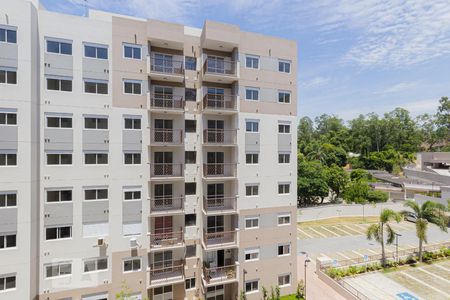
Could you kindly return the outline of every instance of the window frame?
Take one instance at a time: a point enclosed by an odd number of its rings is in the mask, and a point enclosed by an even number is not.
[[[291,91],[283,90],[278,90],[278,96],[277,103],[282,104],[291,104],[291,95],[292,95]],[[280,101],[280,95],[283,94],[284,94],[283,99],[283,101]],[[286,100],[286,95],[288,95],[289,100],[287,103]]]
[[[249,54],[245,54],[245,67],[248,69],[252,69],[259,70],[260,68],[260,56],[256,55]],[[254,60],[258,61],[257,62],[257,66],[255,69],[254,64]],[[248,60],[249,58],[251,62],[251,66],[248,66]]]
[[[0,289],[0,294],[1,294],[16,290],[17,288],[17,278],[16,273],[11,273],[9,274],[4,274],[0,275],[0,281],[3,281],[3,289]],[[7,288],[6,285],[6,280],[9,278],[14,278],[14,287],[12,288]]]
[[[51,151],[49,152],[45,152],[46,158],[46,166],[52,166],[50,167],[60,166],[64,167],[65,166],[72,166],[73,164],[73,153],[71,152],[55,152]],[[48,164],[48,156],[50,155],[56,155],[60,156],[58,158],[59,163],[57,164]],[[69,164],[62,164],[61,161],[61,155],[70,155],[71,161],[71,163]]]
[[[142,153],[137,151],[126,151],[128,152],[123,152],[123,165],[128,166],[137,166],[142,165]],[[132,161],[132,163],[127,163],[127,155],[131,155]],[[134,155],[139,155],[139,163],[136,163],[136,156]]]
[[[248,197],[259,197],[259,183],[250,183],[245,185],[245,196]],[[247,194],[247,188],[250,187],[251,189],[251,195]],[[256,194],[254,194],[255,190],[255,186],[256,188]]]
[[[259,247],[255,247],[253,248],[248,248],[244,249],[244,261],[247,262],[259,261],[260,259],[260,249]],[[250,255],[250,257],[255,254],[257,255],[256,258],[253,258],[247,259],[246,255]]]
[[[259,120],[245,120],[245,132],[248,133],[257,133],[261,132],[259,130],[259,126],[260,128],[259,123],[260,123]],[[248,124],[256,124],[256,129],[258,130],[254,131],[254,129],[255,129],[253,125],[251,127],[251,129],[253,130],[249,131],[247,126]]]
[[[110,161],[109,160],[109,152],[101,151],[97,152],[85,151],[83,153],[83,158],[84,158],[83,162],[83,166],[108,166]],[[95,163],[87,163],[86,161],[87,155],[95,155]],[[99,155],[106,155],[106,163],[99,163]]]
[[[109,129],[109,116],[103,115],[83,115],[83,130],[99,130],[108,131]],[[86,125],[86,119],[91,119],[95,120],[95,128],[87,128]],[[99,122],[100,118],[102,120],[106,120],[106,128],[99,128]]]
[[[291,243],[279,243],[277,246],[277,256],[279,257],[290,256],[292,251],[291,247]],[[284,250],[286,246],[288,247],[289,251],[288,253],[279,254],[280,248],[280,247],[284,247],[282,249]]]
[[[280,213],[282,214],[278,214],[277,219],[277,226],[287,226],[291,225],[291,214],[289,213]],[[286,219],[284,218],[288,218],[289,220],[289,222],[287,223],[280,223],[280,220]]]
[[[18,158],[17,151],[0,151],[0,155],[5,155],[5,164],[0,164],[0,168],[5,168],[10,167],[8,168],[17,167],[18,165]],[[9,156],[15,156],[15,164],[10,164],[8,163],[9,159]]]
[[[5,39],[4,41],[0,40],[0,45],[1,43],[10,44],[18,44],[18,28],[14,26],[4,25],[0,25],[0,30],[4,30],[5,32]],[[8,41],[8,32],[11,32],[9,31],[14,31],[15,33],[15,42],[12,42]]]
[[[4,109],[0,108],[0,114],[4,114],[5,116],[5,123],[0,123],[0,126],[18,126],[18,113],[16,109]],[[10,115],[15,115],[15,124],[9,124],[8,121],[8,116]]]
[[[291,162],[290,157],[291,159],[291,153],[280,153],[279,151],[278,156],[278,164],[287,165],[285,164],[290,164]],[[280,162],[280,157],[284,157],[283,162]],[[284,162],[287,160],[285,158],[287,154],[287,156],[289,161],[288,162]]]
[[[290,186],[291,188],[291,183],[289,182],[279,182],[278,185],[278,195],[289,195],[291,191]],[[282,190],[281,194],[280,192],[280,187]],[[286,186],[288,191],[286,193]]]
[[[3,240],[3,245],[2,249],[0,246],[0,252],[3,251],[13,249],[17,249],[17,232],[11,233],[13,232],[9,232],[7,233],[1,233],[0,236],[0,240]],[[8,237],[12,237],[10,236],[14,236],[14,246],[8,246]]]
[[[109,94],[109,81],[107,80],[101,80],[95,79],[83,78],[83,94],[89,95],[93,95],[108,96]],[[95,84],[96,93],[95,91],[94,93],[88,92],[86,90],[86,85],[87,83],[91,84]],[[106,93],[99,93],[98,90],[99,90],[98,85],[101,84],[106,84]]]
[[[53,188],[49,189],[45,189],[45,204],[50,204],[48,205],[54,204],[65,203],[69,203],[73,202],[73,188]],[[58,192],[58,201],[48,201],[48,192]],[[61,200],[62,196],[62,192],[67,192],[65,191],[70,191],[71,193],[71,200],[67,201],[63,201]]]
[[[278,72],[281,73],[291,74],[292,70],[292,61],[290,60],[282,59],[278,59]],[[286,65],[289,65],[289,72],[287,72],[285,71],[286,67]],[[280,64],[283,64],[283,70],[280,70]]]
[[[83,57],[89,59],[109,60],[109,47],[108,45],[104,45],[86,42],[83,42]],[[86,55],[86,47],[90,47],[95,48],[95,57],[87,56]],[[105,49],[106,51],[107,56],[106,58],[102,58],[98,57],[98,49]]]
[[[280,288],[285,287],[291,286],[291,274],[289,273],[284,273],[286,274],[282,274],[278,275],[278,285]],[[287,277],[289,278],[288,283],[280,284],[280,277],[283,277],[283,281],[284,283],[284,279]]]
[[[291,131],[291,123],[285,122],[278,122],[277,126],[278,128],[278,134],[292,134]],[[288,132],[286,132],[286,129],[288,129]],[[282,128],[284,129],[281,129]]]
[[[62,261],[64,262],[52,263],[44,265],[45,267],[45,279],[52,279],[56,278],[67,277],[72,276],[73,272],[72,263],[71,261]],[[57,266],[58,268],[58,275],[48,277],[47,271],[49,267],[51,268]],[[70,267],[70,274],[67,274],[61,275],[61,266],[66,266],[64,265],[69,265]]]
[[[18,202],[17,191],[1,191],[0,194],[0,196],[5,196],[5,206],[0,206],[0,210],[3,209],[13,208],[17,208],[18,206]],[[10,200],[13,202],[15,202],[15,205],[8,205],[8,204],[10,201],[9,196],[11,195],[15,195],[14,200]]]
[[[185,289],[186,291],[193,290],[196,288],[196,278],[194,277],[190,277],[192,278],[186,278],[185,281]],[[189,286],[188,288],[188,284],[189,282]]]
[[[258,165],[259,163],[259,153],[257,152],[248,152],[250,153],[245,153],[245,157],[246,165]],[[255,160],[255,155],[256,157],[256,163]],[[249,156],[250,158],[250,163],[249,160]]]
[[[91,258],[83,259],[83,269],[82,273],[84,274],[88,274],[102,272],[108,271],[109,267],[109,263],[107,255],[103,257]],[[85,271],[86,263],[88,263],[89,262],[95,262],[95,270],[89,271]],[[98,269],[98,264],[100,260],[106,260],[106,269]]]
[[[83,201],[90,201],[88,202],[95,201],[109,201],[109,195],[110,197],[109,188],[106,186],[97,186],[93,187],[87,187],[83,188]],[[96,198],[94,199],[86,199],[86,191],[92,191],[95,190]],[[99,193],[100,189],[101,191],[106,190],[107,196],[106,198],[98,198]]]
[[[122,270],[124,274],[138,272],[142,271],[142,257],[127,257],[129,258],[124,258],[122,261]],[[127,271],[125,269],[125,262],[127,261],[131,261],[131,265],[132,269]],[[139,261],[139,269],[137,270],[134,269],[134,263],[135,261]]]
[[[73,93],[73,77],[56,76],[52,75],[53,76],[45,76],[45,90],[48,92],[58,92]],[[48,86],[48,80],[58,80],[59,84],[58,82],[59,89],[49,89]],[[69,90],[62,90],[61,80],[62,81],[70,81],[71,85],[71,89]]]
[[[245,294],[251,294],[258,293],[259,291],[259,279],[252,279],[254,280],[249,280],[245,281],[245,287],[244,285],[245,290]],[[251,286],[251,288],[248,292],[247,288],[247,284],[250,284]],[[254,284],[256,283],[256,289],[254,285]]]
[[[259,229],[260,227],[260,217],[258,216],[246,216],[244,219],[245,224],[244,229],[246,230]],[[250,221],[252,226],[248,227],[247,224],[248,226],[247,221]],[[256,227],[254,224],[255,220],[256,222]]]
[[[141,80],[123,79],[123,93],[124,95],[141,96],[143,95],[143,81]],[[126,83],[130,83],[133,84],[132,89],[132,93],[126,93],[125,90],[125,85]],[[140,86],[140,93],[134,93],[134,84],[139,84]]]
[[[18,79],[18,75],[17,68],[9,67],[0,67],[0,71],[1,71],[5,72],[5,82],[0,82],[0,85],[18,85],[19,80]],[[8,82],[8,73],[15,73],[15,82],[13,83]]]
[[[73,226],[71,225],[67,225],[61,226],[63,225],[59,225],[57,226],[45,226],[45,240],[46,242],[51,241],[65,240],[69,240],[73,238]],[[47,238],[47,230],[49,229],[56,229],[56,238],[52,239]],[[64,228],[69,228],[70,230],[70,237],[61,237],[61,230]]]
[[[45,53],[47,54],[60,55],[69,56],[73,56],[73,40],[71,40],[59,38],[45,37]],[[48,42],[52,42],[57,43],[60,45],[58,47],[59,51],[60,52],[52,52],[48,51]],[[70,45],[70,54],[65,53],[61,53],[61,44],[66,44]]]
[[[245,87],[245,100],[248,101],[255,101],[259,102],[260,100],[260,89],[256,87]],[[249,98],[247,97],[247,93],[249,90],[252,94],[252,98],[254,96],[254,92],[256,92],[257,98],[258,99]]]
[[[142,116],[134,115],[124,115],[123,118],[123,130],[142,130]],[[133,128],[126,128],[126,120],[132,120],[132,126]],[[139,120],[139,128],[134,128],[135,123],[135,120]]]
[[[143,49],[142,45],[138,44],[122,43],[122,58],[125,59],[138,60],[142,60],[143,55],[142,51]],[[134,57],[134,50],[132,50],[132,57],[129,57],[125,56],[125,47],[131,47],[129,48],[139,49],[140,57],[138,58]]]

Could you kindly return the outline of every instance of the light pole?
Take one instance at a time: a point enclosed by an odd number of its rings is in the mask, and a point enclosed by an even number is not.
[[[306,295],[306,284],[307,268],[307,263],[311,262],[310,258],[306,255],[306,257],[304,263],[304,296],[305,300],[307,298]]]
[[[398,237],[403,235],[396,233],[395,232],[396,240],[396,259],[397,263],[399,262],[398,249]]]

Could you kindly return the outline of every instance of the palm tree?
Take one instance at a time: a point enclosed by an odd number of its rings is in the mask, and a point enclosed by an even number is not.
[[[416,234],[419,240],[419,261],[422,262],[422,254],[423,242],[427,243],[427,234],[428,224],[432,223],[436,225],[443,231],[447,232],[446,223],[446,218],[443,212],[446,210],[445,206],[439,203],[431,201],[427,201],[420,205],[413,201],[409,200],[405,202],[404,206],[410,208],[413,212],[416,218]],[[403,215],[412,213],[410,211],[403,211],[402,213]]]
[[[390,209],[383,209],[380,214],[379,223],[373,224],[368,228],[366,233],[367,239],[371,240],[373,239],[380,243],[382,248],[382,264],[384,268],[386,264],[385,249],[385,241],[384,234],[385,228],[387,232],[386,244],[393,244],[395,237],[395,232],[390,225],[390,222],[393,221],[400,222],[401,218],[400,214]]]

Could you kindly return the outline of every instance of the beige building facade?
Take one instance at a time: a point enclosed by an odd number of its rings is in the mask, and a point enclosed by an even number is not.
[[[241,292],[246,293],[247,299],[261,299],[263,288],[280,287],[281,295],[294,293],[297,285],[296,192],[297,96],[297,44],[293,41],[242,31],[238,26],[206,20],[202,29],[154,20],[148,20],[91,10],[88,18],[46,11],[37,0],[0,1],[0,299],[87,300],[115,299],[118,293],[124,293],[131,299],[169,300],[174,299],[238,299]]]

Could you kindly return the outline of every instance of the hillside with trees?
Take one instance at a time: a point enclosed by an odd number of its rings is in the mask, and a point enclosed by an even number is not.
[[[312,120],[306,116],[300,119],[298,127],[298,186],[299,204],[306,205],[323,201],[331,192],[331,202],[341,198],[347,201],[360,203],[368,200],[376,202],[388,200],[382,192],[370,190],[368,184],[372,179],[369,173],[363,170],[383,170],[399,175],[403,166],[414,161],[416,153],[420,151],[450,151],[450,101],[448,97],[442,97],[439,101],[439,106],[435,114],[424,114],[414,118],[406,109],[398,108],[381,116],[374,113],[359,116],[346,122],[337,116],[324,114]],[[344,167],[356,170],[349,174]]]

